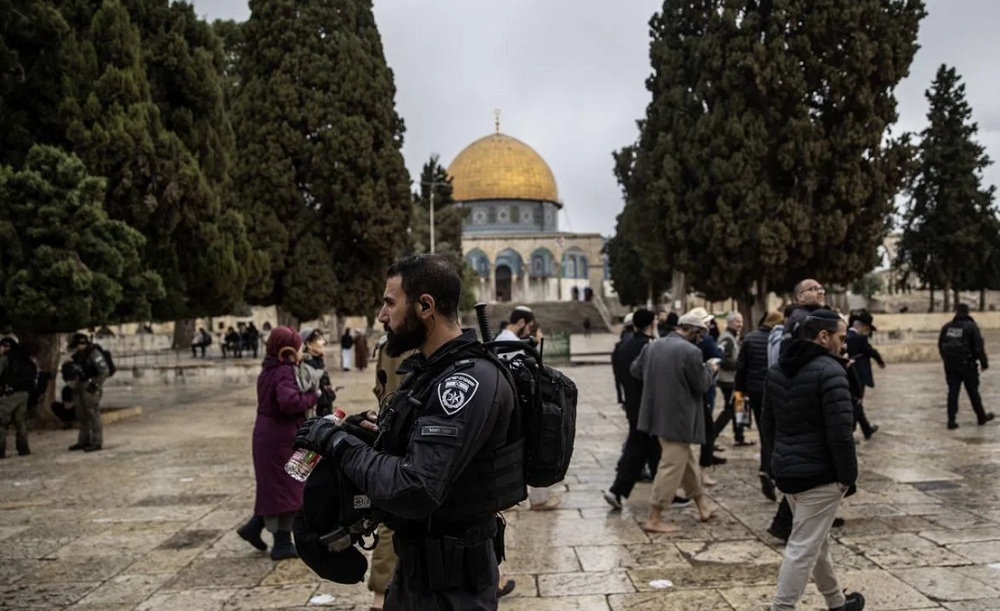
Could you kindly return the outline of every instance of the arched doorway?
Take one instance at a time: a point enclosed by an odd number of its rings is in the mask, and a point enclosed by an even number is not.
[[[512,298],[512,269],[507,265],[500,265],[496,268],[495,275],[496,294],[495,297],[497,302],[510,302]]]

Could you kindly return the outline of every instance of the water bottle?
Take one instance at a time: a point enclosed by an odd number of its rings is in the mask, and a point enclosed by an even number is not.
[[[293,478],[301,482],[305,482],[321,458],[320,454],[304,448],[300,448],[294,453],[285,466],[285,471]],[[342,409],[338,408],[331,414],[323,417],[338,425],[342,424],[346,418],[346,414]]]

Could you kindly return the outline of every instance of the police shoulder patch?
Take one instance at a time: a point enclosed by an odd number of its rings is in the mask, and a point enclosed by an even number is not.
[[[479,382],[473,377],[465,373],[453,373],[437,385],[437,391],[440,404],[446,415],[454,415],[470,403],[479,387]]]

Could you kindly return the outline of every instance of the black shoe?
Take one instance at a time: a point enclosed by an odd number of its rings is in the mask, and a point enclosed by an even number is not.
[[[953,430],[959,428],[959,424],[957,422],[951,421],[947,423],[947,429],[949,430]]]
[[[91,444],[82,449],[84,450],[84,451],[89,453],[90,452],[99,451],[103,448],[101,444]]]
[[[684,508],[692,505],[693,501],[687,498],[676,496],[674,496],[671,502],[671,508]]]
[[[978,422],[980,426],[984,425],[989,422],[995,419],[996,415],[992,412],[988,412],[983,419]]]
[[[516,586],[516,582],[512,579],[508,579],[505,584],[497,589],[497,599],[501,598],[513,592]]]
[[[640,474],[638,481],[645,483],[651,482],[655,479],[651,472],[648,468],[643,468]]]
[[[761,490],[763,495],[771,501],[777,501],[776,493],[774,484],[769,476],[765,473],[761,472],[759,476],[761,484]]]
[[[18,455],[21,456],[27,456],[31,454],[30,449],[25,449],[23,450],[18,450]]]
[[[237,530],[238,535],[258,550],[265,551],[268,547],[261,537],[261,534],[264,528],[264,520],[261,516],[253,515],[249,521]]]
[[[865,607],[865,599],[862,594],[855,592],[854,593],[846,594],[846,600],[845,605],[835,609],[831,609],[831,611],[862,611]]]
[[[274,536],[274,545],[270,555],[272,560],[280,560],[298,557],[297,551],[292,541],[290,531],[277,531]]]
[[[835,518],[832,524],[833,529],[834,528],[842,528],[845,524],[846,523],[844,519],[839,517],[838,517],[836,518]]]
[[[622,503],[621,496],[613,493],[609,490],[603,493],[603,497],[606,502],[615,510],[622,510]]]
[[[88,444],[77,443],[68,447],[69,452],[70,451],[79,451],[84,450],[87,446],[88,448]]]
[[[791,534],[791,530],[780,529],[776,527],[772,524],[767,530],[768,534],[784,543],[786,543]]]
[[[721,453],[726,451],[724,447],[719,445],[715,445],[714,447],[714,451],[716,452],[720,452]]]
[[[727,459],[719,457],[713,457],[711,460],[711,464],[714,465],[720,465],[727,464]]]
[[[877,425],[872,425],[869,430],[868,434],[864,435],[864,436],[866,440],[870,440],[875,433],[879,431],[879,426]]]

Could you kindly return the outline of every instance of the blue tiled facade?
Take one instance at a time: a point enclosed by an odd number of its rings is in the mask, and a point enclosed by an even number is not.
[[[470,210],[464,221],[463,234],[529,233],[558,232],[558,205],[550,202],[523,200],[480,200],[456,204]]]

